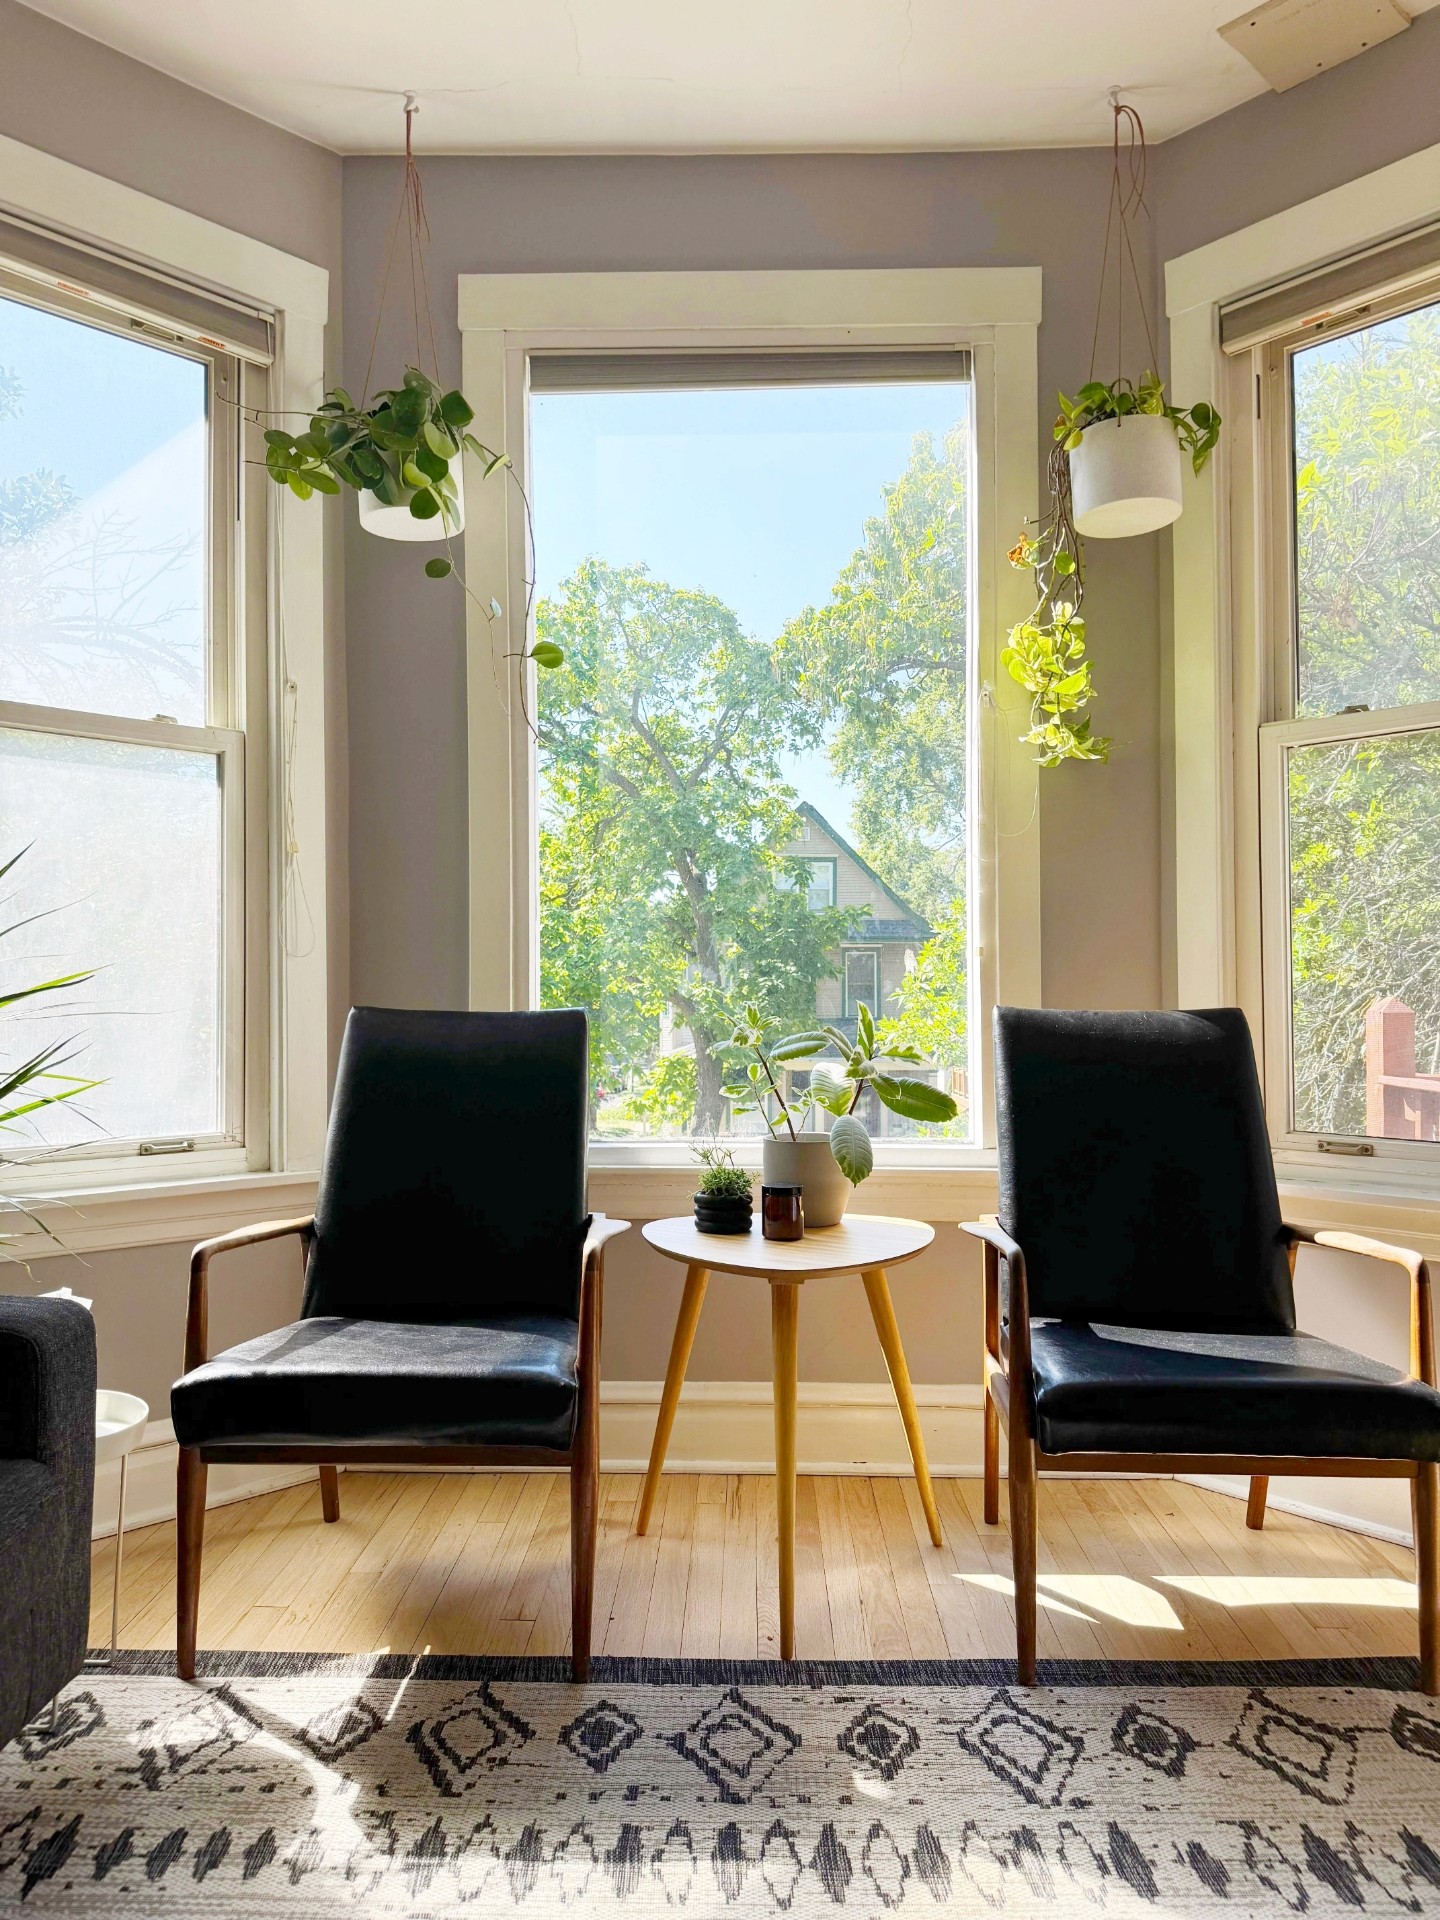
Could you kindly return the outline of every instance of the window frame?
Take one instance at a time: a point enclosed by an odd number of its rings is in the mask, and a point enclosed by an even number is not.
[[[994,1129],[989,1010],[998,1000],[1037,1005],[1040,1001],[1037,766],[1020,742],[1025,697],[999,666],[1005,633],[1028,609],[1024,584],[1005,561],[1016,527],[1037,514],[1039,459],[1037,352],[1041,276],[1039,268],[903,270],[883,276],[847,271],[464,275],[458,281],[463,380],[481,440],[508,449],[521,484],[528,484],[528,364],[531,353],[825,348],[850,352],[913,346],[963,347],[971,351],[975,489],[974,604],[975,679],[970,754],[972,897],[976,904],[971,990],[972,1080],[981,1090],[974,1144],[907,1142],[897,1169],[993,1164]],[[467,608],[469,753],[470,1005],[512,1009],[531,1005],[537,970],[536,755],[524,714],[533,710],[534,674],[519,616],[526,600],[527,527],[513,488],[468,517],[464,553],[474,594]],[[684,1142],[591,1143],[591,1166],[674,1167],[689,1160]],[[504,706],[496,697],[497,668],[510,697]],[[483,610],[493,596],[502,611],[492,621]]]
[[[1261,619],[1259,675],[1261,704],[1258,718],[1261,956],[1265,1080],[1271,1140],[1278,1154],[1304,1161],[1316,1153],[1387,1163],[1391,1170],[1440,1170],[1440,1143],[1358,1134],[1304,1131],[1295,1126],[1289,822],[1287,771],[1290,750],[1440,731],[1440,702],[1299,717],[1300,659],[1298,558],[1295,539],[1294,357],[1319,341],[1336,339],[1440,301],[1439,276],[1388,295],[1358,294],[1337,312],[1258,342],[1243,356],[1255,383],[1260,501],[1258,519]]]
[[[881,948],[877,943],[845,943],[840,950],[842,957],[841,983],[842,987],[842,1019],[856,1017],[862,995],[856,995],[852,1001],[850,978],[850,962],[852,957],[865,957],[873,966],[874,987],[866,1002],[878,1018],[884,1011],[878,1004],[881,992]]]
[[[9,1185],[76,1252],[196,1236],[251,1213],[265,1191],[312,1183],[323,1147],[329,1080],[329,956],[326,924],[325,661],[327,622],[326,530],[323,515],[278,495],[235,434],[226,457],[228,492],[212,491],[213,512],[248,514],[253,532],[226,586],[235,615],[225,656],[234,669],[225,686],[225,725],[190,730],[165,722],[102,722],[144,734],[143,743],[178,745],[192,731],[228,761],[223,803],[243,816],[229,840],[232,904],[243,919],[239,940],[227,943],[227,987],[245,1009],[246,1061],[226,1081],[244,1100],[244,1140],[170,1156],[71,1150],[44,1162],[32,1183]],[[236,360],[241,399],[260,408],[307,414],[322,396],[330,279],[326,269],[1,135],[8,209],[32,225],[153,279],[157,303],[140,317],[161,338],[166,285],[230,299],[272,318],[275,357],[267,368]],[[36,727],[38,715],[64,722],[52,731],[94,732],[97,717],[9,702],[5,711],[21,726]],[[19,1218],[13,1252],[24,1260],[57,1251],[42,1227]],[[81,293],[74,315],[93,325],[117,324],[102,298],[89,306]],[[291,930],[298,897],[311,903],[303,939]],[[44,306],[58,289],[31,286],[15,294]]]
[[[1172,530],[1172,597],[1165,888],[1169,906],[1165,960],[1167,1002],[1179,1006],[1240,1005],[1252,1025],[1266,1088],[1273,1084],[1264,925],[1261,878],[1261,726],[1279,722],[1267,635],[1274,617],[1267,582],[1270,443],[1266,392],[1247,339],[1228,352],[1221,347],[1221,315],[1280,288],[1315,283],[1301,298],[1322,302],[1328,273],[1434,226],[1440,199],[1440,147],[1434,145],[1164,262],[1172,393],[1215,404],[1226,422],[1219,447],[1202,475],[1184,477],[1184,511]],[[1286,1215],[1302,1224],[1408,1236],[1408,1242],[1440,1257],[1440,1199],[1432,1167],[1391,1154],[1330,1156],[1306,1145],[1271,1139]],[[1411,288],[1433,275],[1411,272],[1400,289],[1400,307],[1418,304]],[[1346,296],[1342,312],[1366,304],[1363,294]],[[1375,716],[1363,714],[1361,731],[1372,730]]]

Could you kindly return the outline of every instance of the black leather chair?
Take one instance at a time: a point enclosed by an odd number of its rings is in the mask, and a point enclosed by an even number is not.
[[[1036,1486],[1038,1470],[1250,1474],[1249,1526],[1262,1526],[1269,1474],[1397,1476],[1411,1479],[1419,1591],[1421,1687],[1440,1692],[1440,1402],[1428,1268],[1416,1253],[1344,1233],[1306,1231],[1283,1223],[1249,1031],[1241,1011],[1080,1013],[997,1007],[994,1026],[999,1178],[999,1218],[965,1225],[984,1242],[985,1520],[999,1521],[999,1422],[1006,1423],[1020,1681],[1035,1681]],[[1310,1240],[1404,1267],[1413,1288],[1410,1376],[1297,1330],[1292,1286],[1297,1244]]]
[[[199,1245],[192,1258],[184,1375],[172,1389],[172,1417],[179,1445],[178,1670],[193,1678],[207,1469],[211,1462],[319,1462],[324,1519],[338,1518],[338,1464],[522,1466],[571,1470],[572,1668],[583,1679],[589,1660],[598,1474],[598,1397],[603,1243],[627,1223],[586,1218],[587,1028],[583,1013],[426,1012],[355,1008],[346,1024],[315,1216],[241,1230]],[[303,1239],[305,1283],[301,1320],[207,1359],[207,1283],[210,1261],[224,1250],[293,1233]]]

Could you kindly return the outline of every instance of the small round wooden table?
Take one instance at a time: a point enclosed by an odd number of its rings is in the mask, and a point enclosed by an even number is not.
[[[939,1547],[942,1536],[909,1374],[888,1288],[886,1268],[914,1258],[934,1241],[933,1227],[915,1220],[852,1214],[837,1226],[809,1231],[800,1242],[769,1241],[762,1237],[758,1219],[747,1236],[700,1233],[689,1216],[650,1221],[641,1228],[645,1239],[663,1255],[686,1264],[687,1271],[637,1522],[639,1535],[647,1531],[710,1273],[757,1276],[770,1282],[773,1360],[781,1657],[793,1659],[798,1297],[805,1280],[858,1272],[862,1279],[898,1406],[932,1543]]]

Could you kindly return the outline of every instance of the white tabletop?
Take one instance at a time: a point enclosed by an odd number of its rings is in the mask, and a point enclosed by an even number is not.
[[[140,1440],[149,1417],[149,1405],[136,1395],[112,1389],[100,1389],[96,1396],[96,1464],[125,1456]]]
[[[934,1227],[922,1221],[881,1216],[849,1215],[837,1226],[808,1230],[800,1241],[771,1241],[763,1238],[758,1216],[747,1235],[723,1235],[699,1232],[691,1215],[646,1222],[641,1230],[646,1240],[665,1256],[716,1272],[745,1274],[793,1282],[815,1277],[888,1267],[913,1258],[934,1241]]]

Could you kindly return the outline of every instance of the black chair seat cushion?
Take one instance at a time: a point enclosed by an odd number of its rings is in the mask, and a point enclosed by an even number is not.
[[[1305,1456],[1440,1460],[1440,1393],[1372,1360],[1303,1333],[1224,1334],[1036,1321],[1031,1329],[1037,1441],[1044,1453],[1103,1452]]]
[[[336,1443],[337,1449],[349,1445],[532,1447],[563,1451],[571,1445],[577,1388],[578,1326],[566,1317],[516,1314],[438,1324],[314,1316],[228,1349],[181,1378],[172,1389],[172,1417],[177,1439],[184,1446]]]

